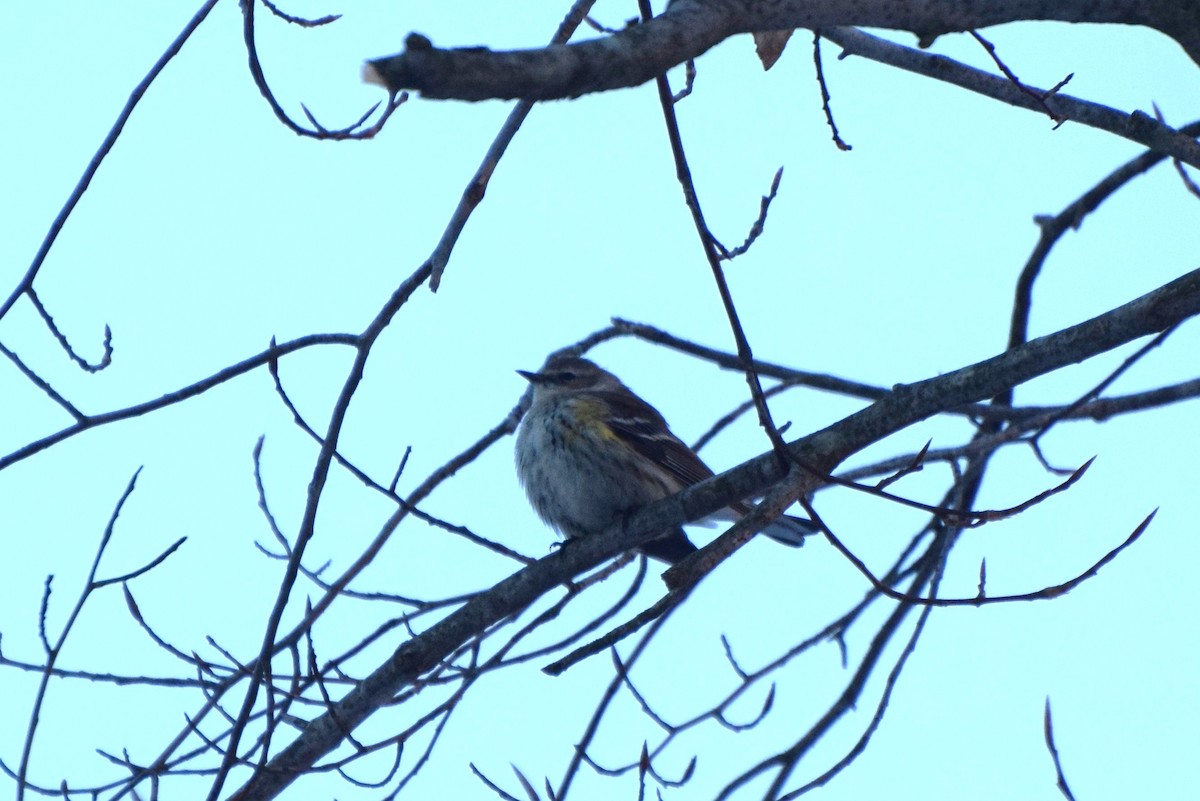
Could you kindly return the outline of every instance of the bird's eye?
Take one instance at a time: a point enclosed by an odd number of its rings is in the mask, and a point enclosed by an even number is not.
[[[568,382],[572,381],[576,378],[576,374],[572,372],[568,371],[563,371],[558,374],[559,381],[564,382]]]

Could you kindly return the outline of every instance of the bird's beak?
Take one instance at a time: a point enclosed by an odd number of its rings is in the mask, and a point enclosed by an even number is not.
[[[535,384],[544,380],[544,377],[540,373],[521,370],[517,370],[516,372],[528,381]]]

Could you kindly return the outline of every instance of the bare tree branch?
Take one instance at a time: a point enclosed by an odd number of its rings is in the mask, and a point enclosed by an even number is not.
[[[179,52],[216,4],[216,0],[206,0],[131,93],[125,105],[81,176],[69,197],[51,225],[27,271],[6,300],[0,304],[0,319],[5,316],[19,297],[31,288],[36,276],[63,227],[90,184],[102,163],[120,136],[135,108],[149,88],[168,64]]]
[[[502,581],[419,635],[400,646],[390,658],[331,708],[330,712],[315,720],[233,796],[239,801],[271,798],[340,743],[346,730],[352,730],[392,697],[400,688],[414,681],[471,638],[524,609],[553,586],[680,523],[705,517],[738,499],[756,494],[783,478],[783,469],[772,453],[765,455],[633,514],[624,526],[617,525],[603,534],[575,541]],[[1082,360],[1200,313],[1200,273],[1199,269],[1129,303],[1086,322],[1046,336],[985,361],[919,383],[899,387],[877,403],[788,446],[793,454],[827,470],[859,449],[939,411],[1000,394],[1003,388]]]
[[[737,34],[800,28],[825,31],[834,27],[855,26],[911,31],[926,47],[942,34],[967,31],[1014,21],[1034,20],[1146,25],[1176,40],[1200,64],[1200,13],[1193,4],[1169,0],[1115,0],[1103,4],[1079,0],[1029,2],[986,0],[929,0],[901,3],[877,0],[674,0],[657,18],[598,39],[555,47],[500,52],[478,47],[440,50],[421,34],[409,34],[404,53],[367,62],[365,78],[395,91],[412,88],[428,98],[470,100],[495,98],[537,100],[569,98],[595,92],[640,85]]]
[[[1007,78],[989,74],[946,57],[903,46],[852,28],[833,28],[820,31],[823,37],[842,46],[847,54],[862,56],[888,65],[947,82],[1014,106],[1039,113],[1045,113],[1038,95],[1047,95],[1050,91],[1023,86],[1019,87]],[[1059,93],[1054,95],[1055,109],[1072,122],[1104,130],[1178,159],[1193,166],[1200,166],[1200,147],[1194,139],[1158,121],[1141,110],[1130,113]]]

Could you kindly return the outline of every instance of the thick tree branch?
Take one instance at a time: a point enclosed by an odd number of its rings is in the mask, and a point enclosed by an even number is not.
[[[573,44],[504,52],[480,48],[437,49],[422,34],[409,35],[404,53],[367,62],[365,78],[394,92],[413,88],[429,98],[475,100],[498,98],[536,100],[569,98],[595,92],[640,85],[676,65],[696,57],[734,34],[797,28],[820,29],[849,25],[911,31],[924,47],[943,34],[977,29],[1014,21],[1054,21],[1141,25],[1155,29],[1177,41],[1195,62],[1200,63],[1200,4],[1193,0],[914,0],[902,3],[890,0],[674,0],[663,14],[643,24],[631,26],[609,36]]]
[[[344,741],[344,737],[403,688],[437,666],[454,650],[511,615],[517,614],[558,584],[670,527],[707,516],[736,499],[759,493],[783,478],[783,468],[772,452],[633,514],[624,526],[617,526],[602,535],[575,541],[507,578],[414,638],[403,643],[384,664],[306,728],[233,796],[240,801],[272,798]],[[1200,313],[1200,270],[1196,270],[1138,299],[1081,324],[1035,340],[1003,354],[932,379],[898,387],[876,403],[789,446],[796,456],[826,472],[857,450],[939,412],[998,395],[1003,389],[1086,359],[1146,335],[1160,332]]]

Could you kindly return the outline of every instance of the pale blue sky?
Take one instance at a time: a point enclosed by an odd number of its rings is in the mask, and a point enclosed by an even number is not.
[[[0,340],[87,413],[154,398],[281,340],[316,332],[360,330],[431,248],[510,104],[410,101],[373,142],[301,140],[277,123],[247,74],[237,3],[223,2],[150,90],[48,258],[35,286],[63,330],[85,357],[98,357],[103,325],[113,327],[114,365],[93,377],[69,364],[24,301],[0,322]],[[799,33],[776,68],[763,74],[747,36],[724,43],[700,60],[696,90],[678,112],[707,219],[726,244],[740,243],[778,166],[786,170],[764,237],[727,272],[753,347],[761,358],[883,386],[935,376],[997,353],[1005,345],[1013,283],[1036,238],[1033,215],[1055,213],[1140,149],[1126,141],[990,101],[824,48],[836,119],[852,153],[831,145],[812,73],[808,33]],[[952,558],[944,593],[971,596],[985,556],[991,593],[1026,592],[1073,577],[1118,543],[1155,507],[1161,511],[1145,537],[1095,579],[1055,602],[935,611],[867,754],[814,798],[1059,799],[1041,735],[1042,703],[1051,696],[1063,763],[1078,799],[1173,798],[1192,783],[1200,702],[1193,568],[1198,559],[1194,402],[1134,417],[1058,428],[1044,446],[1060,466],[1099,457],[1081,484],[1021,517],[968,533]],[[453,255],[440,292],[418,291],[378,343],[343,434],[343,452],[384,482],[411,445],[404,490],[501,420],[525,388],[514,372],[622,315],[725,350],[733,343],[676,183],[653,87],[538,106],[511,147]],[[113,504],[136,467],[144,471],[119,523],[102,575],[125,572],[187,535],[182,552],[130,587],[153,627],[176,646],[216,658],[206,635],[244,660],[255,655],[282,570],[252,546],[271,539],[256,505],[250,451],[265,433],[264,481],[283,530],[295,532],[315,454],[260,370],[179,407],[84,435],[0,473],[0,632],[7,658],[39,661],[38,607],[46,574],[56,575],[47,626],[55,633],[67,616]],[[5,130],[0,156],[0,282],[7,296],[131,89],[195,9],[171,3],[28,4],[0,28]],[[794,552],[755,542],[709,578],[667,628],[636,676],[668,717],[688,718],[733,684],[717,638],[725,633],[747,667],[769,660],[859,599],[867,585],[826,543]],[[260,55],[284,105],[299,116],[302,101],[328,126],[347,124],[381,96],[358,79],[363,59],[396,52],[413,29],[444,45],[534,46],[547,40],[568,5],[497,2],[294,4],[291,14],[346,13],[331,27],[306,32],[259,15]],[[1048,333],[1117,306],[1196,266],[1198,205],[1166,164],[1129,186],[1060,243],[1036,289],[1032,334]],[[456,714],[408,798],[487,798],[468,761],[519,794],[508,765],[556,783],[612,665],[602,657],[551,680],[532,667],[484,678]],[[987,31],[1012,69],[1043,87],[1076,73],[1065,92],[1127,111],[1158,105],[1173,125],[1200,117],[1200,73],[1173,42],[1143,29],[1027,24]],[[30,770],[34,782],[83,784],[116,777],[96,747],[149,761],[200,705],[198,696],[54,682]],[[763,728],[743,734],[704,729],[663,760],[668,773],[702,753],[693,783],[667,797],[696,800],[805,731],[846,682],[835,645],[821,646],[779,675],[775,711]],[[592,354],[660,409],[686,441],[746,396],[741,377],[626,339]],[[437,598],[484,587],[510,573],[511,566],[410,521],[355,587]],[[504,440],[434,494],[427,510],[532,554],[544,554],[554,539],[524,503]],[[90,603],[62,657],[63,668],[186,675],[135,628],[115,588]],[[822,492],[817,508],[866,562],[881,571],[922,523],[921,516],[850,492]],[[391,507],[336,473],[307,560],[339,574],[375,534]],[[5,361],[0,369],[3,454],[66,424],[67,419]],[[333,347],[286,359],[283,380],[310,421],[323,426],[350,359]],[[1115,385],[1119,394],[1193,377],[1199,329],[1191,322]],[[1009,507],[1055,483],[1024,450],[1000,455],[979,505]],[[0,668],[0,760],[18,762],[36,677]],[[1071,401],[1133,351],[1128,349],[1018,389],[1019,403]],[[858,400],[798,389],[772,405],[798,435],[862,407]],[[333,655],[397,611],[348,601],[317,633],[321,656]],[[655,730],[625,702],[611,718],[594,755],[610,766],[631,760]],[[878,675],[859,708],[800,767],[799,782],[823,772],[862,731],[882,686]],[[962,421],[934,421],[900,432],[852,463],[962,441]],[[704,457],[721,470],[767,449],[751,419],[714,440]],[[944,36],[932,49],[984,68],[991,61],[969,36]],[[584,777],[577,798],[636,797],[633,781]],[[379,798],[323,776],[286,797]],[[909,496],[935,502],[946,475],[936,466],[898,485]],[[634,15],[634,3],[599,2],[595,15],[613,26]],[[363,737],[392,734],[408,717],[388,712],[367,722]],[[861,658],[878,612],[850,633],[849,657]],[[621,578],[596,592],[596,609],[624,587]],[[397,638],[356,664],[365,674]],[[317,590],[300,585],[291,620]],[[383,765],[362,764],[355,777],[380,778]],[[196,785],[163,796],[199,797]]]

